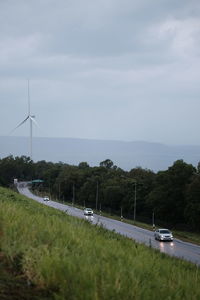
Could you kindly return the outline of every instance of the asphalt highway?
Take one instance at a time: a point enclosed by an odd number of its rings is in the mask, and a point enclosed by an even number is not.
[[[28,197],[41,203],[60,210],[65,211],[68,215],[75,216],[75,217],[88,219],[92,224],[102,224],[105,228],[109,230],[113,230],[118,233],[122,235],[126,236],[138,242],[157,249],[166,254],[180,258],[194,263],[200,266],[200,246],[182,241],[175,238],[173,242],[159,242],[154,239],[153,231],[146,230],[133,225],[128,224],[123,222],[104,217],[99,215],[94,214],[93,217],[88,217],[83,215],[83,210],[70,206],[53,201],[44,201],[43,198],[37,196],[31,193],[25,183],[18,183],[18,191]]]

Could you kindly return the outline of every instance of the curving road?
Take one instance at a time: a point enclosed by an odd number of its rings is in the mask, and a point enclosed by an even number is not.
[[[18,191],[28,197],[36,201],[57,209],[64,211],[68,214],[80,218],[86,218],[94,224],[102,224],[106,229],[111,230],[133,239],[140,243],[142,243],[157,249],[166,254],[187,260],[196,264],[200,266],[200,246],[193,244],[189,243],[176,239],[172,242],[160,242],[155,240],[154,237],[153,232],[145,229],[140,228],[136,226],[124,223],[123,222],[107,218],[102,216],[96,215],[92,217],[87,217],[83,215],[83,210],[59,203],[54,201],[44,202],[43,198],[37,196],[31,193],[25,183],[18,183]]]

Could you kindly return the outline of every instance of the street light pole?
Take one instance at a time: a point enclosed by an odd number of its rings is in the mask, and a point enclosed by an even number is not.
[[[121,206],[121,216],[120,217],[121,221],[123,221],[123,217],[122,208]]]
[[[98,208],[98,182],[97,180],[97,184],[96,195],[96,212]]]
[[[137,183],[135,182],[134,198],[134,222],[135,224],[136,214],[136,209],[137,195]]]
[[[60,182],[58,183],[59,185],[59,202],[60,200]]]
[[[74,207],[75,197],[75,184],[73,182],[73,193],[72,204]]]
[[[137,181],[135,179],[126,177],[122,175],[122,176],[120,177],[125,178],[129,180],[129,182],[134,183],[135,186],[134,191],[134,214],[133,219],[135,224],[136,216],[136,212],[137,198]]]
[[[154,230],[155,228],[155,215],[153,210],[152,215],[152,226]]]
[[[49,196],[51,199],[51,185],[49,180]]]

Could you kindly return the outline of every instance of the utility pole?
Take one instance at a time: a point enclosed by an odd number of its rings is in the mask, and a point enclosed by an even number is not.
[[[154,231],[155,229],[155,215],[153,210],[152,215],[152,225]]]
[[[123,217],[122,208],[121,206],[121,218],[120,216],[121,221],[123,221]]]
[[[59,193],[59,202],[60,200],[60,182],[58,183]]]
[[[99,190],[98,184],[98,180],[97,182],[96,195],[96,212],[98,208],[98,188]]]
[[[137,195],[137,184],[135,180],[135,184],[134,197],[134,222],[135,224],[136,214],[136,209]]]
[[[50,179],[49,181],[49,198],[51,194],[51,188]]]
[[[74,205],[75,199],[75,184],[73,182],[73,192],[72,205]]]

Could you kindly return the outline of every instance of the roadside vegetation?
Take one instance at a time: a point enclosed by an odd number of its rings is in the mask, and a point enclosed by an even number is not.
[[[191,263],[167,256],[155,250],[138,244],[127,238],[106,230],[99,225],[93,226],[88,222],[67,215],[63,212],[45,206],[5,188],[0,188],[0,262],[3,256],[9,266],[28,284],[27,289],[31,286],[33,299],[44,299],[48,293],[48,299],[88,299],[117,299],[143,299],[147,300],[158,299],[195,299],[200,299],[200,269]],[[1,280],[0,299],[15,299],[2,294],[6,287],[6,282]],[[34,298],[37,292],[43,293]],[[22,287],[19,284],[18,293]],[[19,299],[30,299],[25,297]],[[0,267],[4,268],[2,263]]]
[[[177,160],[166,171],[160,171],[156,173],[150,170],[139,167],[135,167],[129,171],[124,171],[118,167],[109,159],[100,162],[99,166],[90,167],[87,162],[82,162],[75,166],[60,162],[56,163],[43,161],[33,162],[28,156],[17,157],[9,156],[0,160],[0,185],[8,188],[16,177],[19,181],[31,181],[34,179],[39,179],[43,181],[42,183],[37,181],[32,184],[32,189],[37,193],[46,194],[55,200],[91,208],[106,213],[111,216],[122,214],[125,219],[133,220],[135,210],[135,221],[148,224],[152,226],[153,223],[162,227],[167,227],[174,231],[193,233],[200,233],[200,163],[196,166],[186,163],[182,160]]]
[[[17,268],[16,264],[14,264],[8,259],[6,255],[1,252],[0,253],[0,299],[3,300],[49,300],[49,293],[43,289],[39,289],[37,286],[32,284],[28,284],[28,282],[26,276]]]

